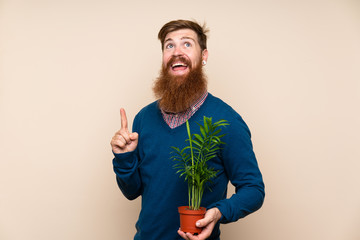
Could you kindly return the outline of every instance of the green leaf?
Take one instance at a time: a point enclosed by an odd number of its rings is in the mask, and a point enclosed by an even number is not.
[[[175,147],[171,147],[172,150],[170,159],[175,162],[173,166],[179,176],[184,178],[188,183],[189,206],[192,208],[198,208],[200,205],[204,189],[204,184],[211,183],[212,178],[216,177],[218,171],[208,167],[207,162],[217,156],[220,149],[221,149],[221,145],[226,144],[220,140],[226,134],[221,134],[222,128],[230,124],[225,120],[220,120],[214,123],[213,124],[212,119],[205,116],[203,118],[203,125],[196,123],[199,127],[200,134],[196,133],[191,135],[189,122],[186,121],[188,137],[185,141],[188,145],[182,149]]]
[[[205,142],[204,141],[202,137],[198,134],[194,134],[194,137],[201,143]],[[195,141],[195,140],[194,139],[194,141]]]

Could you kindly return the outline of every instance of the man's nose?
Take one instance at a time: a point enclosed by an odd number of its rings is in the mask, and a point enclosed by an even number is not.
[[[178,47],[175,47],[173,53],[174,56],[179,56],[183,55],[183,54],[182,50]]]

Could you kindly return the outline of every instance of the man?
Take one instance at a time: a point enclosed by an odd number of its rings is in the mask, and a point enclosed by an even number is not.
[[[153,90],[158,100],[143,108],[135,117],[132,132],[128,130],[127,118],[124,109],[120,109],[121,119],[121,128],[112,139],[111,144],[114,155],[113,164],[118,186],[126,197],[131,200],[142,195],[142,207],[136,226],[137,232],[134,239],[162,239],[166,240],[175,239],[201,240],[206,239],[220,239],[219,224],[233,222],[255,211],[261,207],[264,197],[264,186],[261,174],[252,147],[249,129],[240,116],[227,104],[207,92],[207,81],[202,69],[208,59],[208,51],[206,47],[206,29],[195,22],[184,20],[170,21],[163,26],[158,35],[162,48],[163,63],[160,75],[156,81]],[[184,147],[187,136],[185,123],[187,120],[195,133],[197,124],[201,122],[203,116],[212,117],[214,122],[224,118],[231,124],[222,130],[227,134],[222,138],[225,143],[218,156],[207,164],[219,171],[211,186],[212,192],[206,189],[203,196],[202,205],[208,209],[204,218],[196,223],[198,227],[202,227],[203,231],[197,236],[182,232],[179,228],[179,219],[177,207],[187,205],[188,201],[187,183],[177,175],[170,158],[171,146]],[[236,193],[230,198],[226,200],[227,186],[229,181],[236,187]]]

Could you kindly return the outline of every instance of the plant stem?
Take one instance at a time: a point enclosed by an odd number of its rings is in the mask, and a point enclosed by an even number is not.
[[[188,121],[186,121],[187,132],[188,134],[190,147],[192,163],[192,177],[193,175],[192,180],[192,199],[191,208],[194,209],[194,194],[195,189],[194,182],[195,184],[194,173],[194,158],[193,154],[192,139],[191,135],[190,128]]]

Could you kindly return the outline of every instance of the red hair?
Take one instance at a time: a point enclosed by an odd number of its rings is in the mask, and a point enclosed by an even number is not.
[[[194,31],[197,35],[199,44],[201,48],[202,51],[208,48],[207,47],[206,41],[207,43],[207,34],[209,30],[206,28],[205,24],[201,27],[197,22],[186,20],[175,20],[167,23],[161,28],[158,34],[158,39],[161,41],[162,49],[164,49],[164,42],[167,35],[171,32],[176,31],[182,29],[190,29]]]

